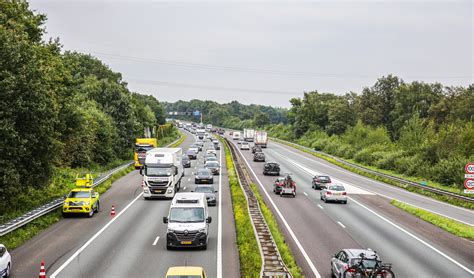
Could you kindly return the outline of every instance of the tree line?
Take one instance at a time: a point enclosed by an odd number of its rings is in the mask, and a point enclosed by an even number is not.
[[[287,109],[253,104],[249,105],[242,104],[237,101],[233,101],[229,103],[221,104],[214,101],[205,100],[205,101],[195,99],[188,101],[184,101],[180,100],[173,103],[163,102],[166,112],[186,112],[191,113],[195,111],[200,111],[203,115],[203,122],[234,129],[241,129],[251,127],[261,128],[270,124],[287,123]],[[200,121],[200,117],[196,117],[192,116],[178,116],[179,119],[194,121]]]
[[[302,98],[294,98],[290,99],[291,107],[288,113],[289,125],[268,127],[272,134],[285,139],[294,140],[311,147],[325,152],[372,166],[393,171],[410,176],[416,176],[461,189],[464,178],[464,165],[469,161],[474,161],[474,84],[467,87],[446,87],[438,83],[431,84],[417,81],[407,83],[395,76],[390,75],[381,78],[371,87],[364,88],[361,94],[351,92],[342,96],[329,93],[322,93],[315,91],[305,93]]]
[[[29,188],[41,188],[47,186],[51,178],[55,167],[88,167],[95,164],[107,164],[119,159],[127,159],[131,157],[131,148],[135,137],[142,136],[145,127],[152,127],[165,122],[164,107],[153,97],[130,92],[120,73],[114,72],[99,60],[89,55],[67,51],[62,54],[59,39],[44,41],[46,16],[32,11],[26,1],[0,1],[0,176],[1,180],[0,195],[1,201],[6,203],[19,194],[27,192]]]

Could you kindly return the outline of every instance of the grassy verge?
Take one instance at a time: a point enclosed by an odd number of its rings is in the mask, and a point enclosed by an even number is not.
[[[171,131],[169,133],[162,137],[158,137],[158,147],[163,147],[169,144],[177,139],[181,134],[181,133],[176,127],[172,127]]]
[[[4,236],[0,237],[0,242],[7,246],[11,250],[15,249],[22,244],[50,226],[55,223],[62,219],[61,212],[61,208],[58,209],[39,218],[34,220],[26,225],[22,227],[17,229],[10,233]],[[114,181],[127,174],[134,170],[132,166],[124,169],[114,174],[106,181],[94,188],[96,189],[94,190],[102,194],[109,189]]]
[[[184,133],[180,132],[181,136],[179,140],[173,144],[172,144],[168,147],[177,147],[181,145],[184,141],[186,139],[186,135]]]
[[[299,146],[291,144],[285,141],[274,138],[271,139],[279,143],[284,144],[317,157],[325,160],[340,167],[360,175],[395,186],[402,188],[411,192],[413,192],[441,201],[454,205],[470,209],[474,209],[474,203],[462,201],[458,199],[443,195],[437,194],[414,187],[405,185],[397,182],[390,179],[386,178],[370,173],[366,172],[354,167],[345,164],[330,157],[311,151]],[[364,164],[360,166],[366,167]]]
[[[471,240],[474,240],[474,227],[451,219],[417,208],[396,200],[392,200],[391,204],[411,214],[416,216],[421,219],[431,223],[436,226],[448,232],[457,236]]]
[[[247,201],[243,191],[239,184],[230,152],[229,147],[223,142],[226,157],[227,169],[232,200],[232,204],[234,215],[237,237],[237,245],[239,253],[240,263],[240,273],[242,277],[258,277],[261,271],[262,261],[258,245],[247,207]]]
[[[301,268],[298,266],[290,248],[286,243],[283,235],[270,209],[266,205],[255,184],[251,184],[251,187],[258,200],[262,213],[268,226],[282,258],[285,264],[293,277],[304,277]]]

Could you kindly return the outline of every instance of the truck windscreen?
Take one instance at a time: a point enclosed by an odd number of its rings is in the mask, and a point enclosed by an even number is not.
[[[173,171],[173,169],[172,168],[168,168],[150,167],[146,167],[146,176],[151,176],[164,177],[168,177],[172,175]]]
[[[204,222],[204,209],[200,207],[189,208],[187,207],[181,207],[179,208],[172,208],[170,212],[169,222],[187,223],[192,222]]]

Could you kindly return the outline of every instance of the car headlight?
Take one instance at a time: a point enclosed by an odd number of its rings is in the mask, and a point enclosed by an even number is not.
[[[198,233],[199,232],[200,233],[206,233],[206,229],[205,228],[199,229]]]
[[[87,202],[83,202],[83,205],[87,205],[86,206],[90,205],[90,202],[88,200]]]
[[[215,200],[215,197],[214,196],[210,196],[209,199],[211,200]]]
[[[174,233],[174,230],[170,229],[167,229],[167,233]]]

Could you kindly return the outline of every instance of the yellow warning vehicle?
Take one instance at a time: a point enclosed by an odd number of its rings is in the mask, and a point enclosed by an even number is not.
[[[167,272],[166,277],[167,278],[203,278],[207,277],[203,268],[202,267],[190,266],[178,266],[174,267],[170,267]]]
[[[143,166],[145,159],[147,150],[148,151],[149,150],[157,147],[157,139],[155,138],[136,138],[136,141],[134,151],[134,163],[135,169],[139,169]]]
[[[91,218],[95,213],[99,211],[100,205],[100,198],[99,193],[95,192],[93,188],[93,179],[92,174],[88,173],[83,177],[76,176],[76,188],[72,189],[66,196],[63,205],[62,213],[64,217],[66,217],[71,214],[85,214]]]

